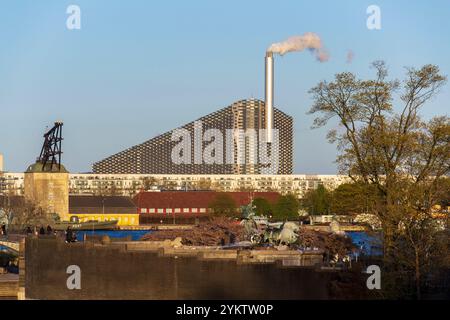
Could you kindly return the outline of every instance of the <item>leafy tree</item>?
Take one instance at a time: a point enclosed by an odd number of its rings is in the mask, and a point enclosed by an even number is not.
[[[271,214],[272,212],[272,206],[270,202],[267,199],[258,197],[253,200],[253,204],[255,207],[255,211],[257,215],[263,216],[263,215],[267,216]]]
[[[331,205],[331,194],[323,185],[319,185],[317,189],[310,190],[307,192],[302,200],[302,208],[308,211],[309,214],[312,215],[329,214]]]
[[[344,215],[351,214],[370,213],[374,211],[378,198],[378,191],[375,185],[370,184],[366,185],[362,183],[347,183],[339,185],[332,193],[331,202],[331,211],[336,214],[340,214]]]
[[[213,201],[209,204],[209,208],[212,209],[213,213],[216,215],[224,215],[231,216],[235,214],[237,206],[235,201],[234,200],[229,194],[225,193],[218,193]]]
[[[273,217],[277,220],[281,220],[298,219],[299,215],[298,213],[299,209],[299,203],[296,197],[291,194],[287,194],[289,195],[280,196],[274,207],[273,213]]]
[[[165,190],[176,190],[178,186],[178,185],[175,181],[171,180],[164,180],[162,183],[162,188]]]
[[[309,113],[318,115],[314,121],[314,127],[323,127],[331,118],[338,118],[339,126],[328,133],[329,142],[337,143],[339,154],[337,160],[340,172],[349,175],[354,181],[373,186],[377,189],[380,196],[372,211],[380,218],[383,230],[384,262],[387,269],[393,272],[407,270],[415,279],[415,293],[417,298],[421,297],[422,276],[427,256],[432,256],[437,246],[431,243],[438,231],[421,222],[431,217],[431,208],[438,192],[439,179],[450,174],[450,118],[446,116],[436,117],[428,121],[422,120],[419,114],[422,107],[439,92],[446,80],[436,65],[426,65],[419,69],[407,68],[404,81],[388,80],[388,72],[384,62],[377,61],[372,64],[377,73],[374,79],[358,79],[354,74],[347,72],[337,74],[332,82],[323,81],[309,91],[313,97],[313,104]],[[405,254],[409,250],[415,251],[413,256]],[[422,236],[408,236],[408,233]],[[415,266],[408,270],[407,265]],[[399,105],[394,109],[394,102]],[[402,225],[412,229],[407,230]]]
[[[198,182],[194,183],[194,189],[197,190],[211,190],[212,186],[212,184],[210,180],[202,179],[201,178]]]
[[[153,187],[158,186],[159,182],[157,181],[159,180],[154,177],[144,177],[143,182],[143,189],[146,191],[153,189]]]
[[[437,191],[435,199],[434,202],[444,208],[449,207],[450,205],[450,177],[444,177],[437,181],[437,188],[436,186]]]

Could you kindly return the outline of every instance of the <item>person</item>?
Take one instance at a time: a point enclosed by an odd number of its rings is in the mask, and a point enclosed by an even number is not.
[[[26,233],[27,235],[31,235],[33,233],[30,226],[27,226]]]
[[[43,226],[42,225],[39,231],[39,235],[45,235],[45,230]]]
[[[6,226],[6,224],[2,224],[1,229],[1,234],[5,236],[7,235]]]
[[[68,226],[66,232],[66,243],[68,243],[72,242],[73,236],[73,234],[70,226]]]
[[[231,232],[230,234],[230,238],[229,240],[230,244],[234,244],[236,240],[236,238],[235,234]]]
[[[72,234],[72,241],[70,242],[77,242],[77,235],[75,231],[73,231]]]
[[[47,228],[47,235],[51,235],[52,233],[52,229],[50,225],[48,225]]]

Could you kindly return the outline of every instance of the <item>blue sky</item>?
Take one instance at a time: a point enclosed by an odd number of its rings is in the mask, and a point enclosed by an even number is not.
[[[450,3],[446,1],[262,1],[222,1],[74,0],[49,0],[45,1],[5,0],[0,6],[0,152],[4,154],[6,171],[23,171],[39,155],[44,129],[56,120],[64,120],[63,162],[71,172],[89,172],[93,162],[228,105],[239,99],[264,97],[264,51],[272,43],[284,40],[288,37],[310,31],[320,35],[332,58],[326,63],[319,63],[307,52],[293,53],[275,59],[275,105],[295,118],[295,173],[335,174],[336,146],[326,143],[326,129],[310,129],[314,117],[305,114],[312,103],[307,91],[323,79],[331,80],[335,73],[345,71],[355,72],[362,77],[370,77],[369,63],[378,59],[386,60],[392,77],[402,78],[405,66],[419,67],[427,63],[438,64],[444,74],[450,75]],[[423,115],[427,118],[440,114],[450,114],[450,87],[448,83],[439,96],[424,108]],[[81,30],[67,30],[66,25],[66,9],[71,3],[81,7]],[[381,30],[368,30],[366,26],[366,8],[374,3],[381,8]],[[345,61],[349,49],[355,54],[351,65]]]

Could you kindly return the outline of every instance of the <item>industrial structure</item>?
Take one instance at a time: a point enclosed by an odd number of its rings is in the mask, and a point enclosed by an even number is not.
[[[24,175],[24,196],[26,200],[31,202],[46,213],[59,215],[62,220],[68,220],[69,173],[61,163],[62,122],[55,122],[54,126],[44,134],[44,142],[39,156],[36,162],[28,167]]]
[[[93,172],[100,174],[237,174],[293,174],[293,118],[280,110],[274,107],[274,59],[272,51],[265,54],[265,101],[254,99],[248,99],[237,101],[229,106],[200,118],[181,127],[165,133],[106,158],[93,164]],[[196,138],[200,137],[199,141],[189,143],[183,153],[187,153],[189,161],[177,162],[173,160],[173,152],[178,144],[178,136],[174,139],[174,132],[183,132],[192,137]],[[214,161],[210,162],[203,159],[203,152],[210,140],[222,147],[219,153],[214,148]],[[209,131],[216,131],[214,139],[205,132]],[[201,124],[200,135],[196,125]]]
[[[93,172],[101,174],[259,174],[263,173],[270,174],[292,174],[293,168],[293,122],[292,117],[279,110],[274,108],[274,128],[278,130],[279,142],[272,145],[272,152],[280,157],[276,159],[277,165],[270,168],[271,163],[267,164],[257,160],[262,156],[259,146],[260,139],[265,130],[259,130],[265,128],[265,103],[260,100],[253,99],[238,101],[227,107],[207,115],[174,130],[164,133],[145,142],[127,149],[93,164]],[[201,142],[200,150],[196,149],[197,143],[190,143],[192,162],[179,164],[173,162],[172,153],[179,141],[173,141],[172,135],[177,130],[186,130],[192,138],[196,136],[196,123],[201,125],[205,132],[210,129],[219,130],[222,136],[220,145],[225,146],[225,151],[221,155],[219,160],[213,163],[207,163],[203,161],[195,161],[195,153],[201,153],[207,145],[206,141]],[[227,139],[227,133],[231,131],[233,136],[232,144]],[[234,161],[229,161],[230,152]],[[255,132],[256,136],[249,135]]]

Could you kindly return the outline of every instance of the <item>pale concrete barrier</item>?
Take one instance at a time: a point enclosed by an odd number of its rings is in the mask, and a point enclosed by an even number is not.
[[[255,250],[243,251],[239,252],[237,262],[241,264],[282,263],[279,265],[283,266],[310,267],[322,262],[322,252],[312,253],[305,253],[297,251],[291,250],[280,251],[272,249],[268,250]]]
[[[210,251],[206,250],[198,254],[198,258],[204,260],[236,260],[238,255],[238,250],[218,250]]]
[[[293,250],[279,250],[275,249],[257,250],[253,250],[223,249],[217,246],[182,246],[179,241],[174,241],[166,240],[164,241],[144,241],[122,242],[111,243],[110,246],[123,247],[125,251],[142,252],[156,252],[159,256],[176,257],[196,257],[203,260],[234,260],[239,264],[248,264],[271,263],[281,262],[279,266],[302,267],[311,267],[322,262],[322,252],[301,252]]]

